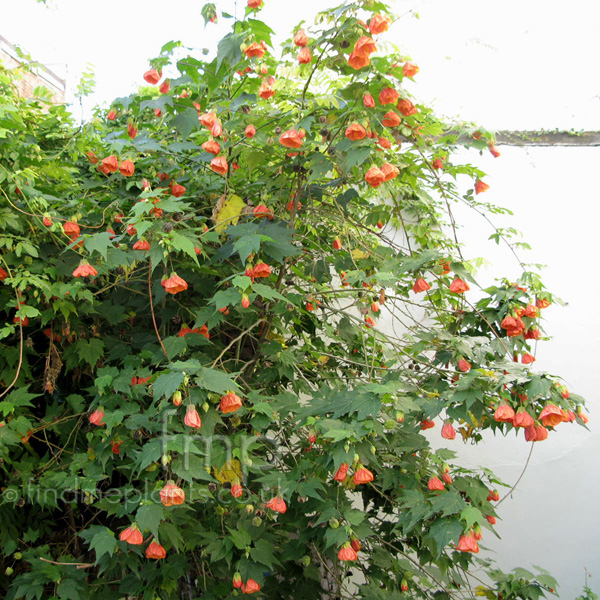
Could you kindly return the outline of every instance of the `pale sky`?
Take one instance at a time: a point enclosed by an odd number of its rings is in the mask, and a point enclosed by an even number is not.
[[[401,17],[385,38],[399,46],[422,68],[414,84],[409,84],[409,91],[421,101],[434,106],[439,113],[477,122],[488,129],[510,128],[515,129],[600,129],[600,71],[595,65],[600,53],[600,4],[591,0],[506,0],[499,2],[484,0],[395,0],[390,3]],[[200,13],[203,0],[93,0],[50,0],[50,9],[31,0],[0,0],[0,33],[14,44],[19,44],[37,59],[47,64],[60,75],[67,72],[72,91],[87,63],[94,64],[98,91],[90,103],[107,103],[113,98],[131,93],[142,81],[141,75],[147,68],[147,59],[156,55],[164,42],[177,39],[190,46],[212,48],[227,31],[227,21],[205,28]],[[261,15],[283,39],[300,18],[310,22],[319,9],[338,5],[335,0],[267,0]],[[219,0],[217,4],[230,12],[235,12],[236,0]],[[242,13],[246,0],[237,0],[238,15]]]

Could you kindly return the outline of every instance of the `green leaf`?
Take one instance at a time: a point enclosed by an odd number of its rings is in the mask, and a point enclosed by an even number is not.
[[[79,339],[75,345],[76,352],[80,359],[88,363],[93,367],[95,366],[100,358],[104,353],[104,342],[97,338],[92,338],[88,339]]]
[[[194,262],[198,263],[197,256],[195,249],[196,244],[193,240],[188,237],[177,232],[172,232],[171,237],[173,246],[176,250],[181,251],[185,253],[192,258],[193,258]]]
[[[95,252],[99,253],[106,262],[107,259],[107,253],[109,248],[113,248],[113,246],[111,238],[112,234],[108,232],[102,232],[91,235],[84,240],[84,247],[91,255]]]
[[[250,556],[254,562],[262,564],[271,569],[275,566],[280,566],[281,564],[276,558],[273,551],[274,547],[274,544],[264,539],[260,539],[254,542],[254,546],[250,551]]]
[[[164,509],[162,504],[152,504],[150,505],[144,505],[138,508],[136,515],[136,523],[142,532],[149,531],[159,540],[159,526],[164,517]]]
[[[248,546],[250,546],[252,539],[251,535],[247,531],[243,530],[237,530],[229,528],[230,536],[234,544],[238,549],[243,550]]]
[[[460,518],[464,520],[467,528],[471,527],[473,524],[482,522],[484,518],[480,510],[471,506],[469,506],[462,510],[460,514]]]
[[[227,63],[230,67],[234,67],[242,58],[241,44],[244,43],[245,33],[229,33],[219,42],[217,50],[217,68],[218,70],[223,62]]]
[[[183,382],[184,378],[183,372],[171,372],[160,375],[152,385],[153,398],[158,399],[163,397],[170,398]]]
[[[239,386],[233,380],[229,374],[209,368],[203,367],[195,379],[197,385],[206,390],[221,394],[226,392],[239,390]]]
[[[79,585],[79,583],[72,579],[64,579],[58,584],[57,589],[57,593],[59,598],[66,600],[82,600],[82,596],[80,594],[83,590],[82,586]]]
[[[458,539],[463,532],[463,527],[459,521],[450,519],[442,519],[435,522],[430,528],[427,534],[435,543],[437,552],[436,557],[440,556],[446,546],[453,541],[458,541]]]
[[[255,234],[241,237],[234,242],[234,249],[239,255],[244,265],[250,254],[259,252],[261,244],[261,236]]]
[[[185,543],[183,538],[180,532],[178,527],[171,523],[167,522],[163,522],[160,527],[160,539],[166,538],[176,550],[181,550],[185,547]]]
[[[432,502],[432,510],[436,512],[441,512],[443,516],[459,513],[466,507],[466,502],[460,495],[450,491],[446,491],[439,494]]]
[[[104,554],[113,555],[117,544],[117,541],[113,532],[108,528],[101,526],[94,526],[80,533],[80,536],[85,539],[88,543],[90,550],[95,550],[97,563]]]
[[[199,126],[198,115],[196,110],[187,106],[186,108],[172,119],[171,124],[181,135],[184,140],[189,136],[191,132]]]

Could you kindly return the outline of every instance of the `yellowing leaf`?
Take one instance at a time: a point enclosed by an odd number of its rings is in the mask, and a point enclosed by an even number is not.
[[[361,250],[357,249],[356,249],[351,252],[351,255],[354,260],[365,259],[369,257],[369,254]]]
[[[214,474],[216,479],[223,483],[229,482],[230,483],[238,482],[242,481],[242,473],[240,460],[232,459],[224,464],[220,470],[214,469]]]
[[[238,223],[239,217],[246,205],[240,197],[232,193],[230,196],[221,196],[214,208],[212,218],[216,225],[216,232],[222,232],[230,225],[235,225]]]

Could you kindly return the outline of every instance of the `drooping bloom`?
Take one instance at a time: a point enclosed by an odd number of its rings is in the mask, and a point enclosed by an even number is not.
[[[471,365],[466,359],[462,358],[458,361],[458,369],[463,372],[467,372],[471,370]]]
[[[363,103],[366,109],[367,108],[374,108],[375,106],[375,101],[372,95],[368,93],[365,93],[363,97]]]
[[[405,116],[410,116],[418,113],[418,110],[410,100],[406,98],[403,98],[398,101],[397,106],[398,110]]]
[[[285,513],[287,510],[287,506],[284,500],[280,496],[276,496],[267,502],[266,507],[274,511],[274,512]]]
[[[355,141],[364,139],[367,135],[367,131],[363,126],[358,123],[351,123],[347,128],[345,132],[345,136],[350,140]]]
[[[270,221],[273,220],[273,214],[271,210],[264,204],[260,204],[253,209],[253,215],[257,218],[264,218],[268,217]]]
[[[183,279],[175,274],[172,274],[168,279],[164,281],[163,286],[167,293],[173,294],[173,295],[186,290],[188,286],[187,282]]]
[[[401,123],[401,118],[396,112],[392,111],[388,111],[384,116],[382,123],[386,127],[396,127]]]
[[[494,144],[490,144],[489,146],[489,150],[490,152],[494,157],[495,158],[499,157],[501,154],[497,149]]]
[[[528,353],[524,353],[521,358],[522,365],[523,364],[530,364],[536,361],[535,357],[532,354]]]
[[[468,534],[464,534],[460,536],[458,545],[457,550],[464,552],[479,553],[479,547],[473,533]]]
[[[420,293],[428,290],[431,289],[431,285],[424,279],[422,278],[418,278],[415,282],[413,286],[413,292],[416,293]]]
[[[199,120],[202,125],[208,128],[212,128],[217,119],[217,114],[212,111],[208,111],[199,117]]]
[[[82,277],[92,277],[98,274],[96,269],[91,265],[87,263],[83,263],[73,271],[72,275],[77,278]]]
[[[117,114],[115,110],[111,110],[107,115],[107,119],[113,121],[116,119]]]
[[[419,71],[419,67],[415,64],[411,62],[406,62],[403,66],[403,75],[406,77],[412,77],[418,73]]]
[[[369,30],[372,35],[377,35],[382,33],[388,30],[390,22],[389,17],[377,14],[372,17],[369,23]]]
[[[562,422],[566,420],[563,412],[560,408],[553,404],[547,404],[544,408],[540,414],[539,419],[545,427],[554,427]]]
[[[300,148],[303,142],[303,138],[299,132],[294,129],[290,129],[282,134],[279,139],[279,143],[285,147],[290,148]]]
[[[431,477],[429,480],[428,485],[428,489],[431,491],[441,491],[445,489],[444,483],[437,477]]]
[[[356,551],[354,550],[349,542],[346,542],[339,551],[337,556],[340,561],[353,561],[357,560],[358,556]]]
[[[246,138],[250,139],[253,138],[256,134],[256,129],[254,125],[251,124],[247,126],[245,130],[245,134]]]
[[[133,249],[136,250],[143,250],[145,251],[150,250],[150,246],[151,247],[149,242],[145,240],[139,240],[133,245]]]
[[[382,105],[393,104],[397,102],[399,97],[399,93],[394,89],[389,87],[382,90],[379,95],[379,103]]]
[[[478,179],[475,184],[475,190],[476,194],[478,194],[484,192],[488,190],[490,186],[486,183],[481,180]]]
[[[420,425],[420,429],[422,430],[426,430],[435,427],[435,423],[433,420],[425,419],[421,421]]]
[[[357,470],[353,476],[353,480],[356,485],[367,483],[373,481],[374,477],[372,472],[361,465]]]
[[[97,409],[90,415],[88,419],[90,423],[97,426],[102,426],[106,424],[103,421],[104,416],[105,414],[103,410],[104,409]]]
[[[220,410],[225,414],[237,411],[238,409],[242,407],[242,399],[233,392],[229,392],[222,396],[220,403]]]
[[[146,558],[158,560],[166,558],[166,551],[164,547],[155,541],[153,541],[146,550],[145,554]]]
[[[52,224],[52,220],[48,217],[44,217],[43,220],[43,225],[47,227],[50,227]]]
[[[267,49],[266,43],[262,40],[259,44],[255,42],[251,44],[244,50],[244,54],[249,58],[255,57],[259,58],[263,57]]]
[[[232,583],[234,588],[238,589],[241,588],[243,583],[241,575],[239,572],[234,573],[234,574]]]
[[[119,167],[119,163],[117,157],[114,155],[110,155],[102,160],[100,165],[100,169],[103,173],[107,175],[117,171]]]
[[[296,34],[293,40],[294,44],[299,47],[303,47],[307,45],[308,41],[308,38],[306,33],[304,29],[300,29]]]
[[[170,80],[166,80],[159,86],[159,90],[161,94],[168,94],[170,90]]]
[[[124,541],[132,545],[141,545],[143,542],[143,535],[137,526],[134,524],[122,531],[119,537],[121,541]]]
[[[433,160],[432,165],[433,169],[443,169],[444,166],[443,159],[439,158],[437,158]]]
[[[164,486],[160,492],[160,496],[162,504],[166,506],[182,505],[185,500],[185,492],[171,481]]]
[[[262,6],[263,2],[263,0],[248,0],[247,4],[249,8],[259,8]]]
[[[135,170],[135,166],[133,162],[131,160],[127,159],[123,161],[122,161],[119,167],[120,172],[123,176],[128,177],[132,176]]]
[[[446,440],[452,440],[456,438],[456,430],[451,423],[447,421],[447,422],[442,425],[442,437]]]
[[[256,581],[250,578],[245,582],[247,583],[242,585],[242,589],[243,593],[247,594],[251,594],[260,591],[261,587]]]
[[[210,163],[210,167],[214,172],[223,176],[227,174],[229,167],[225,157],[221,156],[212,159]]]
[[[176,197],[181,197],[186,192],[186,188],[184,186],[174,182],[175,181],[171,181],[170,188],[171,194]]]
[[[253,276],[255,278],[265,278],[270,276],[272,271],[270,266],[263,262],[259,262],[252,270]]]
[[[342,482],[345,481],[349,467],[348,463],[344,462],[340,466],[334,476],[334,480]]]
[[[202,424],[201,425],[201,420],[199,415],[195,407],[190,405],[188,406],[184,420],[185,425],[194,428],[200,428]]]
[[[215,140],[209,140],[205,142],[200,146],[206,151],[206,152],[211,154],[216,155],[220,152],[221,148],[219,143]]]
[[[367,36],[362,36],[356,43],[352,53],[353,54],[358,57],[364,57],[368,58],[371,54],[377,50],[376,44],[373,39]]]
[[[385,175],[378,167],[374,166],[369,169],[365,175],[365,180],[370,186],[375,188],[380,186],[381,184],[385,182]]]
[[[458,294],[462,294],[470,289],[467,283],[458,277],[456,277],[451,284],[449,288],[450,292]]]
[[[146,81],[152,85],[156,85],[160,80],[162,76],[162,71],[158,71],[153,68],[144,73],[143,77]]]
[[[312,55],[310,50],[307,46],[303,46],[305,47],[302,47],[298,54],[297,59],[300,64],[306,64],[310,63],[312,59]]]
[[[274,86],[276,79],[271,76],[263,80],[259,88],[259,96],[264,99],[268,99],[272,97],[275,93]]]
[[[502,402],[494,412],[494,419],[499,422],[503,422],[512,423],[515,416],[515,413],[512,407],[507,404],[508,403]]]
[[[238,498],[242,496],[243,494],[243,487],[239,484],[237,483],[232,485],[231,490],[231,494],[234,498]]]
[[[513,426],[516,428],[525,428],[532,427],[535,423],[533,417],[523,408],[519,408],[513,420]]]
[[[399,175],[400,171],[396,166],[389,163],[385,163],[381,168],[381,172],[385,175],[385,182],[389,181],[395,178]]]

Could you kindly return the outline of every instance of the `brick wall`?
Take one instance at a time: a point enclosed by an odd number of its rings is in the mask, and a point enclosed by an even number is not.
[[[42,86],[49,90],[54,103],[64,103],[66,85],[65,81],[55,75],[52,71],[40,64],[36,63],[30,63],[30,69],[21,69],[21,77],[16,83],[17,88],[22,96],[29,98],[34,98],[34,88]],[[20,67],[24,61],[20,59],[14,46],[7,41],[4,37],[0,36],[0,62],[5,68],[12,69]]]

